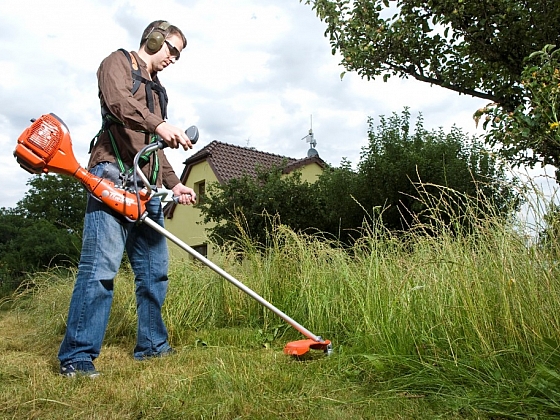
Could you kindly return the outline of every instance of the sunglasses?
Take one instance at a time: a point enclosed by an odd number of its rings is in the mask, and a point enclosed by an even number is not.
[[[165,42],[174,61],[178,61],[180,57],[180,51],[172,44],[167,40],[163,41]]]

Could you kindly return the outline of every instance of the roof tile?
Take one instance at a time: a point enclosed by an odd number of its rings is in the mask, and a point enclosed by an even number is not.
[[[215,140],[184,161],[184,168],[181,177],[181,182],[185,184],[191,169],[194,165],[203,161],[207,160],[215,174],[219,182],[223,183],[235,178],[239,178],[245,175],[256,177],[258,167],[268,169],[274,166],[279,166],[286,165],[283,173],[289,173],[308,164],[315,162],[323,168],[326,163],[318,156],[307,157],[302,159],[296,159],[275,154],[259,151],[253,148],[244,147],[232,145]],[[172,218],[176,206],[175,202],[170,202],[165,207],[164,212],[168,218]]]
[[[203,160],[208,160],[217,177],[219,182],[224,182],[247,175],[253,177],[257,176],[257,168],[262,168],[266,169],[276,166],[286,165],[286,172],[289,172],[311,162],[315,161],[321,165],[325,164],[319,157],[311,158],[297,159],[260,151],[250,148],[232,145],[214,140],[209,144],[189,158],[184,162],[185,166],[181,179],[184,183],[189,170],[191,166]]]

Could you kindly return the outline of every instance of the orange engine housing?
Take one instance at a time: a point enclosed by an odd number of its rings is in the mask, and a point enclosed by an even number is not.
[[[145,206],[151,197],[149,193],[145,190],[140,191],[138,200],[136,194],[116,187],[112,182],[94,175],[80,166],[73,153],[70,134],[67,125],[53,113],[44,115],[32,122],[31,126],[24,130],[18,139],[14,154],[20,166],[29,172],[37,174],[52,172],[72,176],[78,179],[92,195],[131,221],[139,220],[145,214]]]

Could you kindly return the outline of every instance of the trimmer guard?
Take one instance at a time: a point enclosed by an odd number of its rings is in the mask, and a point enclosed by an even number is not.
[[[330,340],[323,340],[321,343],[311,339],[307,339],[305,340],[300,340],[291,342],[287,344],[284,348],[284,353],[288,355],[295,356],[300,356],[306,353],[311,349],[318,350],[322,350],[329,355],[332,351],[332,345]]]

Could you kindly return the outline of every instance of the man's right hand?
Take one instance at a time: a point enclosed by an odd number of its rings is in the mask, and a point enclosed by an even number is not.
[[[155,133],[160,136],[167,145],[172,148],[178,148],[180,144],[184,150],[194,147],[191,142],[183,130],[168,123],[164,121],[157,126],[155,130]]]

